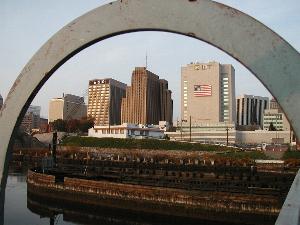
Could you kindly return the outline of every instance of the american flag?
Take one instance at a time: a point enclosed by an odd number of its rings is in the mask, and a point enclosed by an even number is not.
[[[212,94],[212,86],[210,85],[194,85],[194,96],[196,97],[211,96]]]

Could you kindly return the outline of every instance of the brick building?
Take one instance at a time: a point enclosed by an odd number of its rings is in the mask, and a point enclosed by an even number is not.
[[[172,125],[173,106],[173,102],[171,98],[171,92],[168,88],[168,81],[159,79],[159,76],[149,71],[144,67],[136,67],[132,74],[131,86],[128,86],[126,90],[126,97],[122,99],[121,115],[121,119],[122,123],[145,124],[157,124],[163,120],[168,122]]]

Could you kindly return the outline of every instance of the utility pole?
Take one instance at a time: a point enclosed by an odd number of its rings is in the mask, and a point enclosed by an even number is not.
[[[180,126],[181,138],[181,142],[182,140],[182,118],[180,124],[181,124]]]
[[[291,148],[292,140],[292,133],[291,129],[292,131],[291,126],[290,124],[290,138],[289,136],[290,142],[290,146]]]
[[[190,138],[190,143],[192,141],[191,132],[191,117],[190,115],[190,120],[189,129],[189,133],[190,135],[189,134]]]
[[[52,145],[52,154],[55,167],[56,166],[57,160],[56,154],[57,140],[57,132],[53,132]]]
[[[229,133],[228,135],[229,131],[228,133],[229,129],[227,125],[226,132],[227,137],[226,142],[226,146],[230,145],[229,144],[229,137],[228,139]]]

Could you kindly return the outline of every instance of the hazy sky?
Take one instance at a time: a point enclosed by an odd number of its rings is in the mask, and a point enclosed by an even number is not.
[[[217,49],[203,42],[184,36],[160,32],[139,32],[119,36],[108,39],[94,45],[76,55],[55,72],[37,95],[32,104],[42,106],[42,116],[47,117],[49,100],[53,97],[60,97],[64,93],[83,95],[87,88],[89,79],[111,77],[126,83],[130,83],[131,73],[135,66],[144,66],[146,51],[148,55],[148,69],[169,81],[169,88],[173,91],[174,107],[174,120],[179,116],[180,108],[180,67],[194,61],[205,62],[214,60],[224,64],[233,64],[236,70],[236,94],[250,94],[266,96],[271,96],[268,92],[250,72],[231,57]],[[110,2],[106,0],[53,0],[49,1],[33,0],[0,0],[0,25],[1,29],[0,42],[0,94],[5,98],[14,81],[22,69],[36,51],[57,31],[72,20],[94,8]],[[254,17],[268,26],[288,41],[295,49],[300,50],[300,0],[242,0],[219,0],[223,3],[238,9]]]

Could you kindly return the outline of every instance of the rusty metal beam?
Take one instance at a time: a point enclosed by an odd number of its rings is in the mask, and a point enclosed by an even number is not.
[[[14,132],[31,101],[42,86],[53,73],[64,63],[75,54],[87,47],[101,40],[123,33],[148,30],[157,31],[164,31],[186,35],[206,42],[226,52],[244,65],[259,79],[278,101],[284,110],[299,138],[300,132],[300,121],[298,117],[300,106],[300,56],[298,52],[277,34],[253,18],[233,8],[208,0],[120,0],[95,9],[76,19],[64,27],[46,42],[31,59],[21,72],[11,89],[0,113],[0,160],[1,194],[5,186],[9,155],[7,150],[12,144],[12,137]]]

